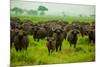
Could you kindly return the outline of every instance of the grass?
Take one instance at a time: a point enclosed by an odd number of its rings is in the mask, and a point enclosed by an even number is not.
[[[49,57],[46,45],[46,43],[45,39],[43,40],[38,41],[40,42],[35,42],[32,38],[32,36],[29,36],[30,42],[29,46],[26,52],[25,50],[24,50],[20,52],[16,52],[15,48],[12,48],[11,51],[11,66],[15,66],[28,65],[33,65],[48,64],[55,64],[68,63],[83,62],[87,62],[94,61],[95,59],[95,49],[94,44],[92,45],[87,42],[85,43],[86,44],[82,43],[81,44],[79,43],[83,41],[84,43],[84,39],[86,42],[85,38],[86,40],[86,37],[80,37],[77,43],[77,45],[76,49],[70,47],[68,41],[66,40],[63,41],[62,50],[63,51],[56,52],[54,51]]]
[[[94,18],[88,18],[90,17],[87,18],[83,17],[85,18],[77,17],[60,17],[54,16],[56,17],[52,16],[54,17],[50,16],[17,16],[23,21],[27,19],[32,20],[34,24],[35,23],[39,22],[42,23],[40,22],[45,22],[49,20],[59,20],[68,21],[69,23],[73,21],[88,22],[91,23],[92,21],[96,21],[95,20]]]
[[[11,67],[26,65],[33,65],[48,64],[56,64],[69,63],[84,62],[88,62],[95,61],[95,45],[93,44],[88,43],[88,37],[86,36],[83,37],[79,36],[79,38],[77,42],[77,46],[76,49],[70,47],[70,46],[67,40],[64,40],[62,46],[62,51],[56,52],[55,50],[49,57],[48,52],[46,45],[46,41],[45,39],[38,41],[40,42],[33,41],[35,40],[31,37],[33,36],[29,36],[29,42],[30,40],[28,48],[26,51],[24,50],[20,52],[16,52],[15,48],[13,47],[10,52],[11,52],[11,56],[10,60],[11,64]],[[29,19],[33,21],[33,23],[40,22],[42,22],[47,21],[51,19],[54,20],[52,19],[56,20],[59,19],[70,22],[72,21],[76,21],[78,20],[82,22],[83,21],[87,22],[91,22],[95,20],[92,18],[82,18],[66,17],[68,18],[62,17],[44,17],[46,16],[42,17],[31,17],[23,16],[19,16],[19,17],[23,22],[25,19]]]

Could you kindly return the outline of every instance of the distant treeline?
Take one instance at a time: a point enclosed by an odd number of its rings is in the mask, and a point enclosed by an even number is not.
[[[33,10],[33,9],[28,10],[17,7],[11,8],[11,15],[19,16],[23,15],[34,16],[41,15],[45,15],[45,11],[49,11],[47,10],[49,9],[44,6],[39,6],[37,10]]]

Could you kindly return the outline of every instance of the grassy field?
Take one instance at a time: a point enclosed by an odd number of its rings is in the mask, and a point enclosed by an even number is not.
[[[83,17],[85,18],[77,17],[63,17],[51,16],[31,16],[33,17],[29,16],[19,16],[19,18],[23,21],[27,19],[32,20],[34,22],[32,23],[43,22],[50,20],[59,20],[68,21],[69,23],[73,21],[88,22],[91,23],[92,21],[96,21],[95,20],[94,18],[88,18],[90,17],[87,18]]]
[[[44,39],[45,40],[41,40],[38,42],[34,41],[34,38],[33,40],[32,36],[29,35],[28,38],[29,36],[29,42],[30,40],[29,46],[26,52],[25,50],[24,50],[20,52],[16,52],[15,48],[13,47],[10,52],[11,52],[11,65],[12,67],[25,65],[35,65],[39,64],[37,65],[44,64],[54,64],[69,63],[84,62],[88,62],[95,61],[95,44],[89,43],[88,42],[88,38],[87,36],[81,37],[80,35],[77,43],[76,49],[70,47],[70,46],[67,40],[64,40],[62,46],[62,51],[56,52],[55,50],[49,57],[48,52],[46,45],[46,40]],[[26,19],[30,19],[35,22],[42,21],[48,21],[48,19],[52,18],[57,19],[61,18],[62,17],[56,18],[58,17],[50,17],[50,18],[44,17],[25,17],[21,16],[20,19],[22,20]],[[90,18],[85,19],[87,18],[80,18],[78,20],[80,19],[80,21],[84,21],[88,22],[86,21],[90,22],[95,20]],[[69,19],[63,18],[62,19],[66,21],[70,21],[77,20],[76,18],[70,18],[69,16]]]

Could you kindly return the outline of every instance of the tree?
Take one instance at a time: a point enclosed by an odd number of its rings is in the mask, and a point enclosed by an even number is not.
[[[34,15],[38,15],[38,11],[36,10],[29,10],[27,13],[32,16]]]
[[[66,16],[65,12],[62,12],[62,14],[65,18]]]
[[[91,14],[90,17],[95,18],[95,15],[93,14]]]
[[[16,7],[15,7],[10,10],[13,12],[15,12],[15,15],[19,15],[23,13],[23,9]]]
[[[44,6],[39,6],[38,9],[39,12],[40,10],[40,15],[44,15],[46,13],[43,11],[48,11],[48,9]]]
[[[79,14],[79,17],[82,17],[82,14]]]

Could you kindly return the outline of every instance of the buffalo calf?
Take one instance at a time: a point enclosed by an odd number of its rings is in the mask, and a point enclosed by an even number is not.
[[[55,37],[47,37],[47,46],[49,54],[49,56],[51,51],[52,53],[55,49],[56,41],[54,38]]]

